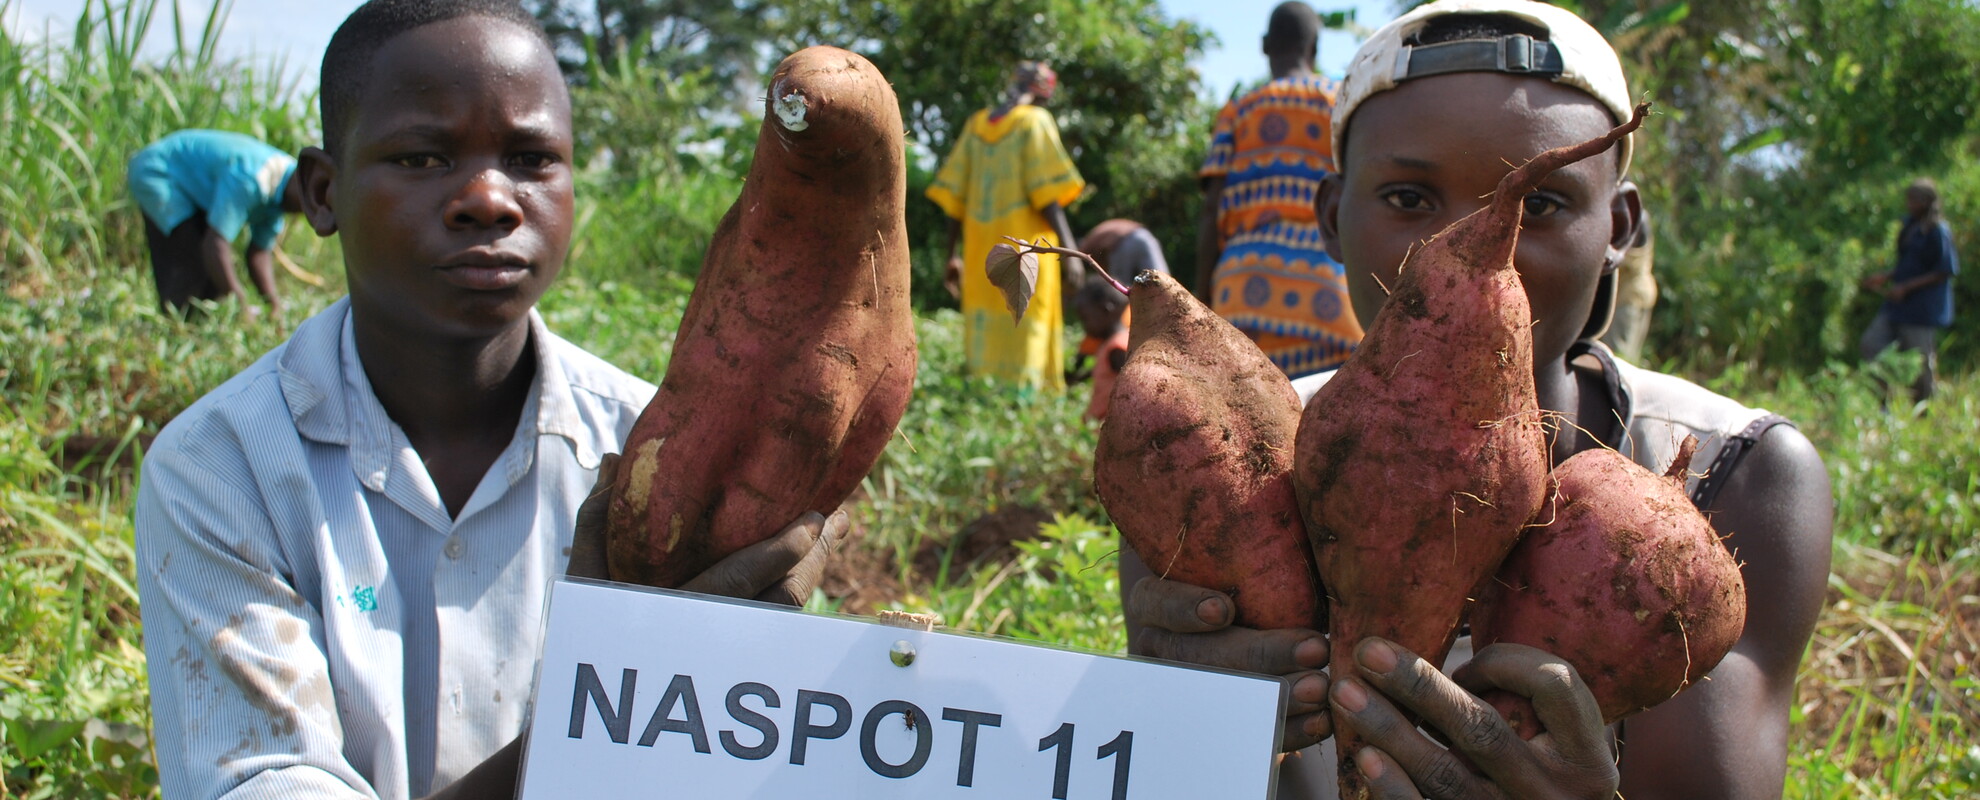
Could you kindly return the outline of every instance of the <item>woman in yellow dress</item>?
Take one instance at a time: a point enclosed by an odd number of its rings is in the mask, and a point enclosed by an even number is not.
[[[1006,101],[999,107],[977,111],[969,120],[926,194],[951,218],[946,283],[952,293],[959,293],[964,317],[965,374],[1001,378],[1029,388],[1063,390],[1064,292],[1076,291],[1086,275],[1083,262],[1041,253],[1034,299],[1021,321],[1014,322],[1003,298],[989,280],[984,266],[989,250],[1007,235],[1028,241],[1073,242],[1064,208],[1080,196],[1085,184],[1063,146],[1051,113],[1042,107],[1056,89],[1056,74],[1042,62],[1024,62],[1016,69]]]

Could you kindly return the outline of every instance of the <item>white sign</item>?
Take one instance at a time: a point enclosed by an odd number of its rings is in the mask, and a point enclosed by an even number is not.
[[[1274,784],[1284,684],[1276,679],[1089,654],[981,637],[913,630],[780,608],[589,582],[560,582],[554,587],[535,694],[520,797],[526,800],[637,797],[696,798],[1024,798],[1078,800],[1271,797]]]

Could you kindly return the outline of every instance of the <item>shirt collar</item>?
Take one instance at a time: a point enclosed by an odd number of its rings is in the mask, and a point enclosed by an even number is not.
[[[281,385],[294,423],[300,435],[315,441],[349,447],[354,473],[370,489],[383,492],[394,460],[395,440],[404,438],[377,400],[357,355],[348,296],[298,326],[280,358]],[[595,469],[601,459],[575,401],[567,365],[560,350],[568,344],[551,334],[534,308],[527,315],[537,368],[516,438],[528,443],[545,434],[564,438],[581,468]],[[533,462],[533,447],[523,447],[520,458],[505,459],[494,468],[505,469],[509,484],[521,479]]]

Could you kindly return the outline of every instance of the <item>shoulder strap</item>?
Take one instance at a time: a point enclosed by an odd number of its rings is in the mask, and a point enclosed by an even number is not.
[[[1728,437],[1720,448],[1719,452],[1693,490],[1692,497],[1695,506],[1702,510],[1709,508],[1737,465],[1766,432],[1779,425],[1794,425],[1791,421],[1777,414],[1767,414],[1756,419],[1739,432]]]
[[[1612,441],[1602,440],[1602,444],[1611,449],[1621,450],[1623,443],[1623,438],[1627,437],[1630,422],[1633,417],[1633,398],[1622,380],[1614,355],[1605,345],[1594,339],[1579,339],[1571,345],[1566,355],[1567,361],[1572,362],[1583,357],[1590,357],[1597,361],[1600,367],[1603,386],[1610,406],[1616,413],[1617,427]]]

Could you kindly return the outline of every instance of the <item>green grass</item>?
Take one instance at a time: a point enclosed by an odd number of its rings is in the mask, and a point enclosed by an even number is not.
[[[1980,440],[1970,435],[1980,404],[1969,377],[1955,375],[1928,406],[1913,406],[1907,389],[1918,366],[1918,358],[1889,357],[1865,370],[1853,364],[1833,363],[1812,374],[1764,373],[1745,366],[1702,380],[1708,387],[1788,416],[1811,438],[1831,470],[1838,509],[1838,538],[1941,560],[1975,556],[1974,531],[1980,531]],[[1877,384],[1881,376],[1889,390]]]
[[[292,147],[312,128],[303,103],[289,101],[282,70],[215,61],[210,23],[165,65],[140,64],[133,55],[143,32],[160,35],[169,11],[93,1],[80,39],[32,46],[0,32],[0,145],[11,172],[0,188],[0,523],[0,798],[154,797],[141,623],[133,591],[131,510],[136,477],[128,461],[173,414],[275,345],[296,322],[335,299],[343,282],[337,247],[304,231],[291,236],[284,249],[330,281],[321,291],[286,282],[292,306],[285,318],[247,325],[226,305],[195,326],[156,313],[136,215],[122,194],[122,160],[148,140],[188,121],[262,134]],[[1980,374],[1948,375],[1941,398],[1924,413],[1900,403],[1884,414],[1874,381],[1848,363],[1800,376],[1746,366],[1700,378],[1711,387],[1793,417],[1822,451],[1836,485],[1838,544],[1829,600],[1799,679],[1787,796],[1794,798],[1971,798],[1980,784],[1980,677],[1980,555],[1971,538],[1980,521],[1980,443],[1971,434],[1980,403]],[[938,613],[958,627],[1112,652],[1123,646],[1113,534],[1089,488],[1095,430],[1079,419],[1084,394],[1030,395],[959,377],[959,320],[951,311],[919,320],[923,367],[902,429],[854,503],[860,538],[841,558],[865,563],[887,581],[892,607]],[[569,269],[540,306],[553,329],[638,375],[660,375],[701,248],[738,185],[733,170],[640,173],[587,166],[580,179],[579,228]],[[955,536],[975,519],[1030,508],[1054,520],[1011,559],[961,563]],[[86,441],[102,449],[78,461],[75,445]]]
[[[143,230],[125,191],[125,162],[136,149],[172,131],[189,126],[248,132],[292,153],[306,143],[315,126],[291,104],[296,73],[278,64],[251,65],[218,59],[217,44],[228,3],[216,3],[211,16],[177,21],[177,4],[85,0],[70,40],[39,44],[0,32],[0,131],[0,162],[7,165],[7,179],[0,182],[0,259],[10,283],[51,279],[56,272],[89,272],[132,268],[143,263]],[[171,54],[161,62],[139,58],[142,42],[155,37],[172,37]]]
[[[133,447],[178,409],[280,340],[280,330],[241,326],[225,316],[193,327],[151,311],[148,278],[131,272],[44,282],[31,298],[0,294],[0,351],[14,355],[0,367],[0,718],[2,797],[143,797],[152,772],[130,735],[149,726],[140,631],[132,582],[130,510],[135,484],[128,468],[56,463],[65,438],[82,433]],[[1980,644],[1980,561],[1972,544],[1973,464],[1980,464],[1970,432],[1980,375],[1952,375],[1930,413],[1880,413],[1870,379],[1843,366],[1807,378],[1739,372],[1706,381],[1794,417],[1822,449],[1838,488],[1838,542],[1831,594],[1799,682],[1789,796],[1799,798],[1966,797],[1980,782],[1972,731],[1980,729],[1980,681],[1972,672]],[[920,321],[924,363],[913,407],[854,508],[863,536],[860,544],[900,585],[893,608],[936,612],[957,627],[1109,651],[1122,647],[1113,536],[1088,488],[1094,429],[1079,420],[1080,396],[1024,395],[956,377],[958,319],[948,311]],[[681,278],[654,289],[589,277],[580,264],[541,304],[551,326],[574,341],[644,375],[659,375],[684,298]],[[933,573],[916,567],[914,553],[942,553],[957,530],[980,516],[1016,506],[1042,508],[1061,516],[1011,561]],[[313,290],[297,293],[297,315],[320,308],[336,295]]]

